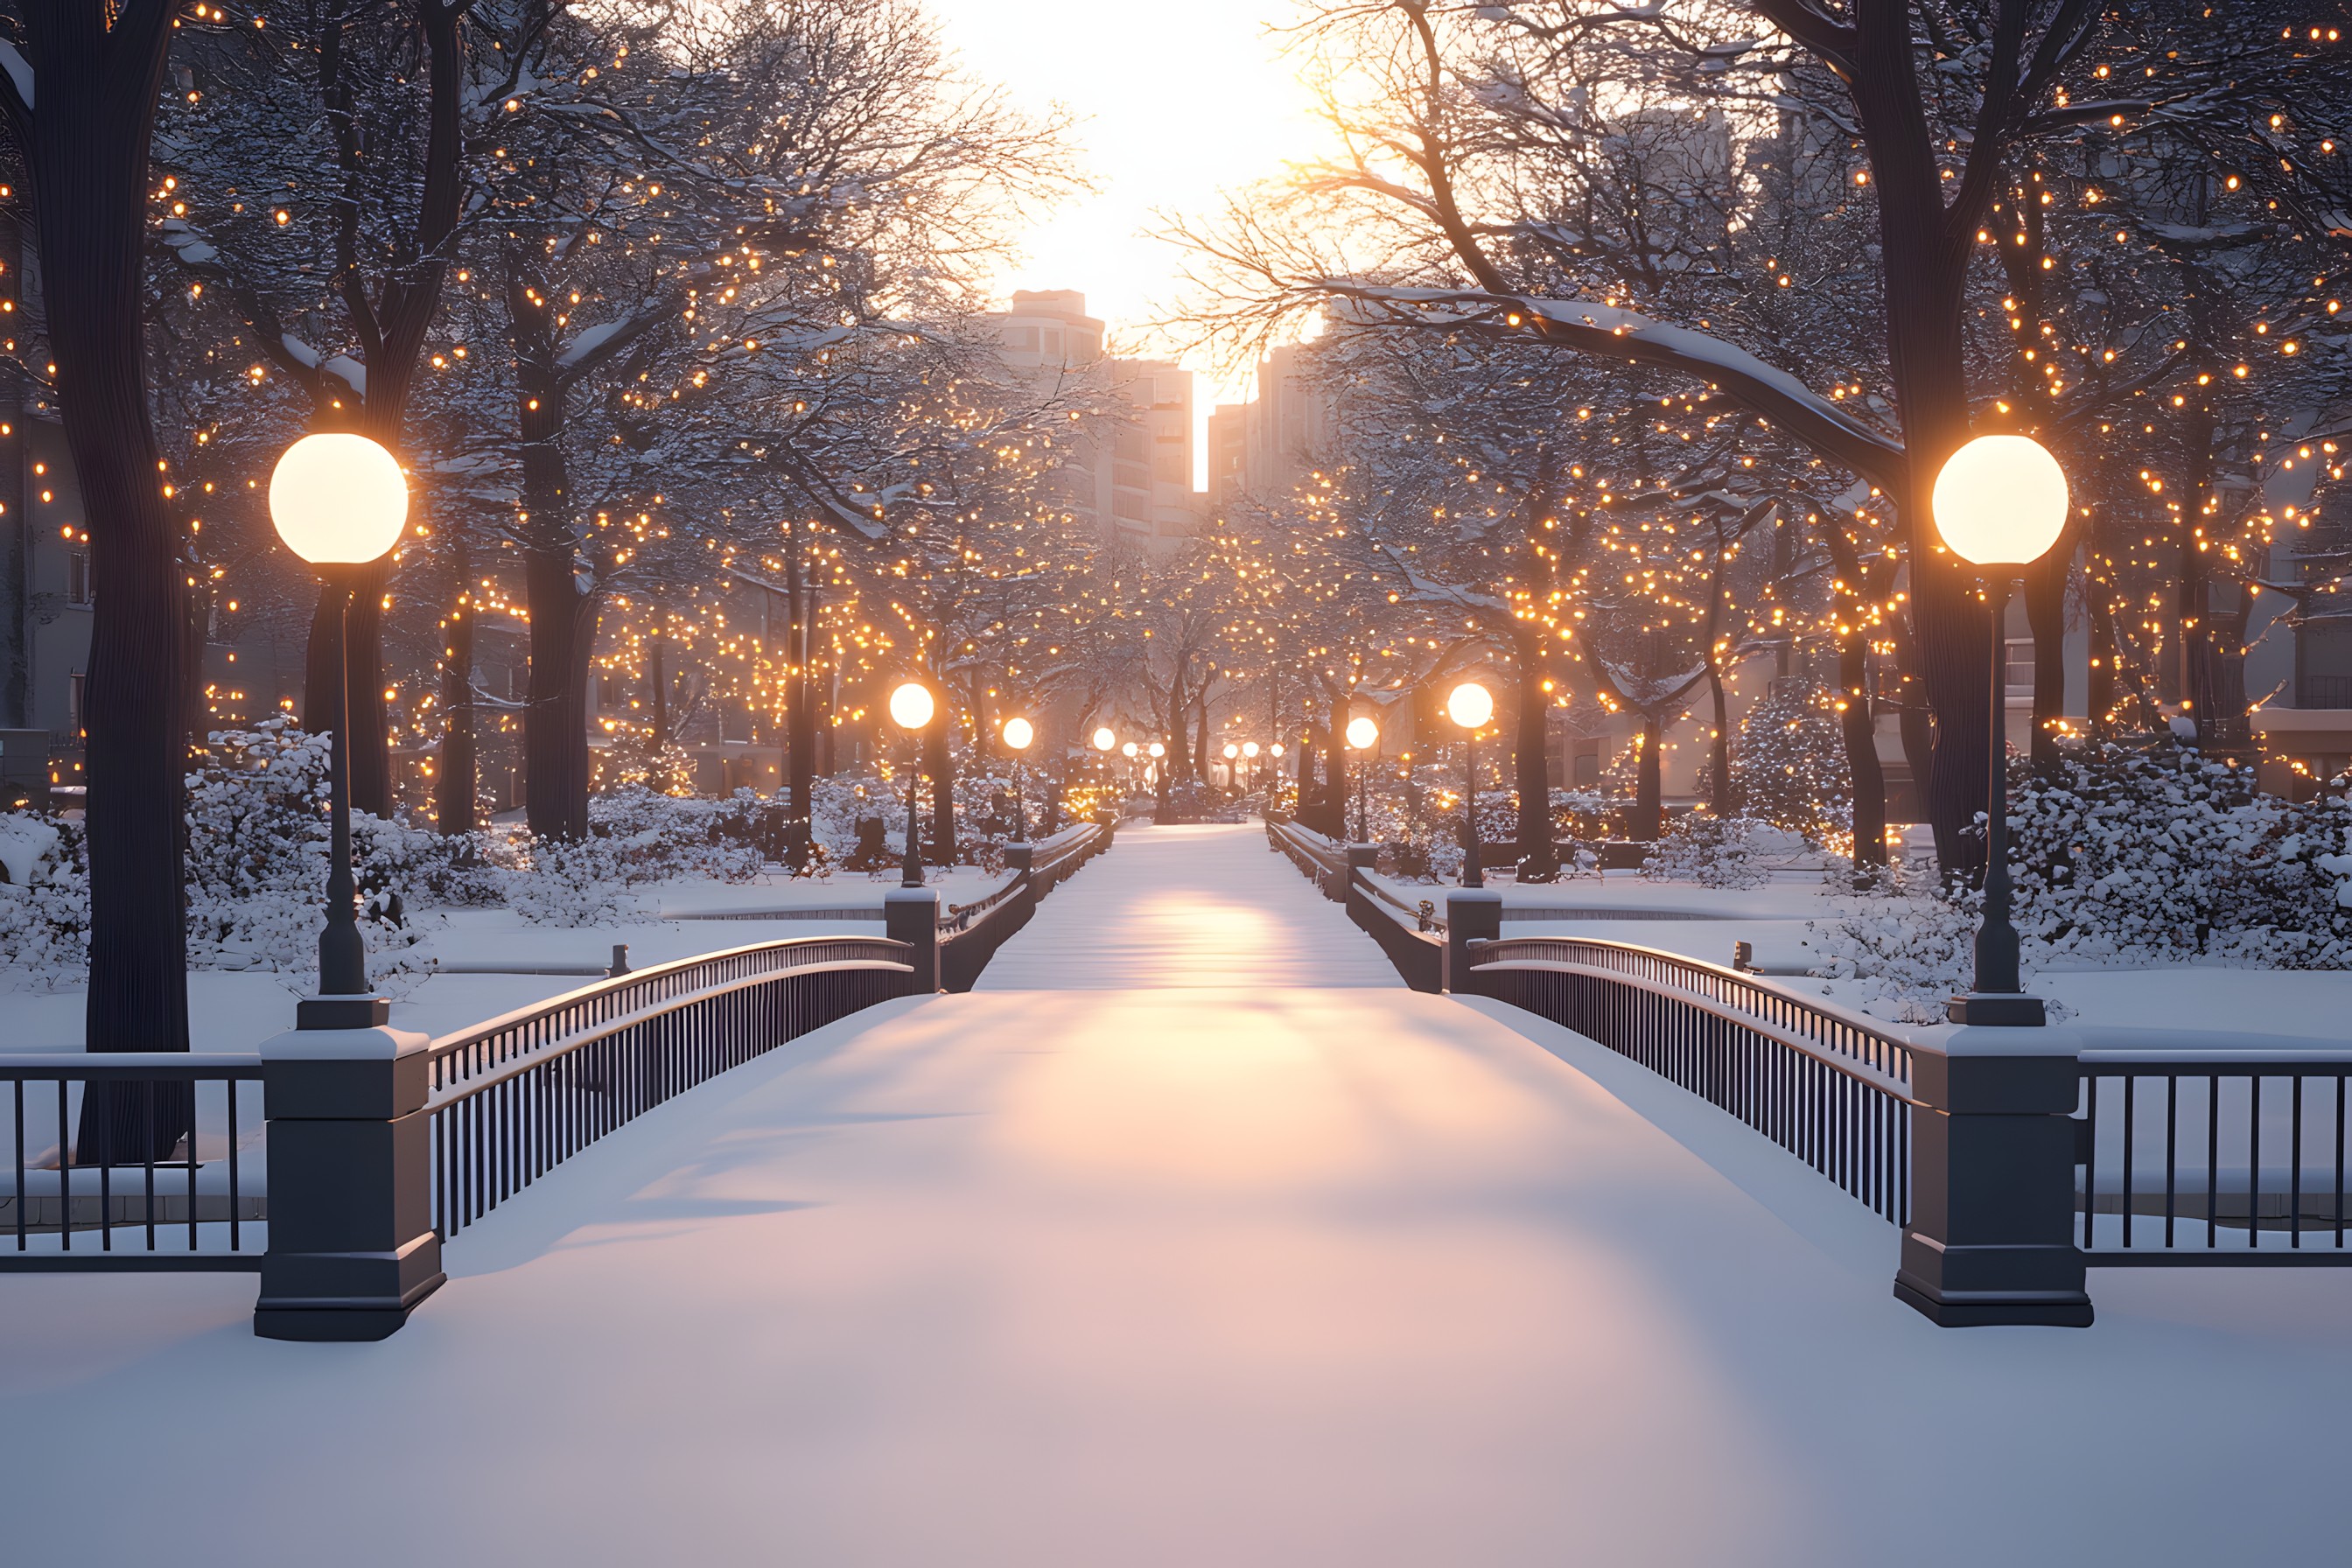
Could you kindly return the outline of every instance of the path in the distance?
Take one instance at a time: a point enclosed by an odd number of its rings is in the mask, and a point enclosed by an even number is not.
[[[1249,829],[1131,830],[1053,896],[973,994],[886,1004],[687,1093],[558,1168],[448,1247],[449,1284],[382,1345],[290,1345],[250,1336],[251,1279],[0,1279],[0,1554],[16,1563],[714,1563],[1298,1568],[2332,1562],[2341,1555],[2336,1435],[2352,1391],[2352,1270],[2286,1270],[2204,1282],[2103,1275],[2096,1330],[1937,1331],[1891,1300],[1895,1233],[1788,1156],[1621,1058],[1501,1006],[1415,994],[1390,983],[1374,947]]]
[[[1270,852],[1264,828],[1206,826],[1157,828],[1137,826],[1121,830],[1114,850],[1064,884],[1040,905],[1029,929],[1000,952],[981,977],[980,990],[1083,989],[1398,987],[1397,974],[1381,952],[1285,860]]]

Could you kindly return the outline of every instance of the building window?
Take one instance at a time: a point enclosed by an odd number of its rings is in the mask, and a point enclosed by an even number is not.
[[[1034,352],[1038,345],[1038,331],[1034,326],[1016,326],[1008,329],[1006,339],[1008,346],[1015,351]]]
[[[87,551],[68,551],[67,557],[67,602],[77,606],[91,604],[91,584],[90,559]]]
[[[2012,638],[2005,640],[2005,668],[2004,682],[2009,690],[2031,692],[2034,685],[2035,644],[2032,638],[2018,639]]]
[[[1050,360],[1059,360],[1064,352],[1064,334],[1059,329],[1047,329],[1044,333],[1044,355]]]

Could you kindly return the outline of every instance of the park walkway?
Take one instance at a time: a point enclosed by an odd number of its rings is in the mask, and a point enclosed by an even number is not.
[[[2347,1271],[2102,1279],[2097,1329],[1938,1331],[1890,1299],[1894,1231],[1746,1130],[1601,1049],[1499,1005],[1414,994],[1381,981],[1372,947],[1249,829],[1135,829],[1054,897],[973,994],[885,1004],[693,1090],[580,1155],[449,1247],[450,1284],[382,1345],[291,1345],[249,1335],[250,1279],[12,1279],[0,1355],[0,1538],[12,1563],[180,1561],[247,1564],[454,1563],[1144,1565],[1923,1564],[2334,1561],[2340,1552],[2335,1434],[2352,1386]],[[2180,1479],[2247,1508],[2179,1507]]]

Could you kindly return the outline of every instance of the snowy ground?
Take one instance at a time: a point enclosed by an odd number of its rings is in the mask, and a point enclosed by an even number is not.
[[[1771,885],[1738,890],[1647,881],[1633,871],[1614,871],[1549,885],[1495,884],[1506,903],[1505,937],[1573,936],[1638,944],[1728,966],[1737,942],[1749,942],[1757,963],[1768,970],[1799,971],[1816,961],[1801,945],[1810,921],[1901,907],[1884,900],[1860,900],[1827,888],[1817,872],[1780,874]],[[2073,1008],[2077,1024],[2179,1031],[2210,1030],[2305,1037],[2337,1048],[2352,1041],[2352,971],[2274,971],[2178,964],[2160,968],[2043,970],[2032,978],[2030,988]],[[1857,983],[1823,981],[1788,973],[1765,978],[1805,997],[1858,1007],[1864,988]],[[1427,899],[1443,910],[1446,889],[1383,879],[1408,905]],[[1507,918],[1510,909],[1586,910],[1609,918],[1518,920]],[[1885,1025],[1890,1030],[1931,1041],[1946,1031],[1939,1026]],[[1680,918],[1622,918],[1648,910]]]
[[[1507,1008],[1412,994],[1340,961],[1372,947],[1249,829],[1135,829],[1051,900],[988,978],[1042,986],[901,1002],[821,1032],[667,1105],[537,1184],[449,1247],[450,1284],[380,1346],[283,1345],[249,1337],[249,1279],[0,1279],[0,1461],[11,1559],[256,1563],[538,1563],[1465,1564],[2305,1563],[2341,1557],[2336,1439],[2352,1384],[2352,1272],[2099,1273],[2096,1329],[1939,1331],[1891,1300],[1895,1233],[1769,1143],[1620,1058]],[[1345,985],[1291,989],[1331,963]]]
[[[880,934],[883,896],[899,882],[896,872],[883,879],[845,872],[825,882],[781,877],[740,884],[701,881],[652,884],[639,890],[653,917],[575,927],[539,925],[500,908],[429,910],[413,917],[426,934],[419,948],[425,957],[478,969],[604,968],[615,943],[627,943],[631,967],[642,967],[725,948],[847,931]],[[316,983],[309,973],[195,971],[189,974],[192,1046],[198,1052],[241,1052],[294,1024],[296,998]],[[590,984],[591,974],[439,973],[394,979],[393,1025],[438,1036]],[[0,973],[0,1052],[74,1051],[83,1046],[84,989],[39,992],[9,989]],[[943,906],[976,900],[1002,883],[1002,876],[959,868],[930,874]],[[793,919],[706,918],[766,910],[790,911]]]

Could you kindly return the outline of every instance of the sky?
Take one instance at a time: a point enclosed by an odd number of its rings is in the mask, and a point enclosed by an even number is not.
[[[1207,214],[1223,191],[1281,174],[1286,162],[1313,156],[1328,141],[1310,96],[1266,25],[1287,23],[1297,14],[1288,0],[1190,0],[1170,6],[1116,0],[932,0],[929,8],[974,78],[1003,84],[1012,105],[1042,115],[1059,103],[1077,118],[1076,141],[1097,194],[1074,199],[1026,234],[1024,258],[1000,279],[1000,289],[1068,288],[1084,291],[1090,313],[1108,323],[1118,353],[1161,352],[1140,332],[1143,321],[1179,296],[1183,256],[1175,247],[1145,237],[1155,209]],[[1200,430],[1213,404],[1249,396],[1248,374],[1221,383],[1206,355],[1183,356],[1195,372],[1196,485],[1203,458]]]

